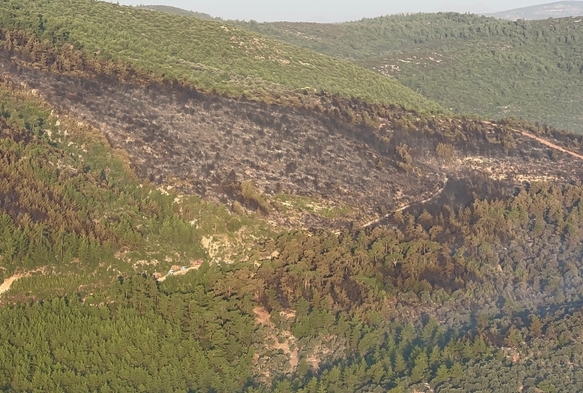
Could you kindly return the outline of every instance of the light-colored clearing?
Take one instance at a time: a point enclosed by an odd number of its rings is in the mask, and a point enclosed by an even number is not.
[[[4,280],[4,281],[0,286],[0,295],[4,294],[3,293],[8,291],[11,287],[13,283],[22,277],[22,275],[18,274],[16,274]]]
[[[156,280],[156,281],[161,282],[165,281],[167,277],[172,276],[176,276],[183,275],[187,273],[192,270],[196,270],[199,269],[202,264],[202,260],[196,260],[198,261],[193,261],[191,262],[191,266],[182,270],[177,270],[175,271],[171,274],[167,274],[163,276],[162,276],[157,273],[155,274]]]
[[[299,351],[295,343],[297,342],[297,338],[293,336],[291,332],[287,330],[277,331],[273,323],[270,319],[270,315],[266,309],[262,306],[256,306],[253,310],[255,317],[255,322],[268,328],[268,334],[266,338],[266,342],[271,339],[274,343],[268,347],[272,350],[282,350],[284,354],[288,357],[289,361],[290,372],[294,372],[297,367],[299,362]],[[295,312],[290,311],[286,312],[282,312],[279,314],[289,319],[295,317]]]

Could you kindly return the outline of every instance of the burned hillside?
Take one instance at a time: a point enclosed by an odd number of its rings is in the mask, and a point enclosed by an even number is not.
[[[250,210],[260,210],[281,224],[320,225],[331,220],[309,212],[294,221],[272,202],[276,195],[293,195],[309,197],[325,206],[349,207],[351,213],[334,219],[337,225],[352,225],[429,198],[449,180],[471,178],[477,174],[505,185],[502,192],[512,192],[513,185],[534,181],[577,181],[579,165],[571,165],[573,158],[523,136],[507,125],[467,119],[423,116],[396,108],[371,105],[321,94],[313,107],[285,107],[202,93],[191,89],[177,89],[170,86],[116,83],[114,79],[102,79],[51,73],[16,64],[6,55],[1,66],[5,80],[27,86],[55,106],[101,129],[113,147],[127,150],[137,175],[156,183],[173,186],[186,193],[196,193],[205,198],[230,204],[237,201]],[[452,199],[452,187],[446,187],[443,198]]]

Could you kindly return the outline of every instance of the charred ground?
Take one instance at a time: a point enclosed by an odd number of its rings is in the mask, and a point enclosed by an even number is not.
[[[322,93],[295,107],[272,105],[199,92],[192,88],[159,84],[140,84],[122,83],[111,77],[81,77],[65,74],[57,74],[28,67],[21,59],[5,52],[0,66],[6,81],[27,86],[56,107],[96,126],[106,135],[112,146],[126,150],[138,175],[155,183],[175,186],[183,193],[192,193],[239,208],[235,200],[249,211],[258,210],[280,224],[314,227],[355,225],[394,210],[429,198],[448,182],[442,195],[431,203],[455,202],[462,205],[472,199],[459,190],[477,182],[495,182],[488,186],[473,188],[483,194],[492,193],[500,196],[513,192],[514,186],[531,181],[576,181],[580,176],[580,165],[573,165],[575,158],[552,150],[518,133],[514,125],[468,119],[421,115],[393,107],[374,105]],[[580,142],[574,137],[558,134],[559,144],[576,150]],[[294,209],[299,197],[311,208]],[[334,209],[344,209],[341,214],[328,214]]]

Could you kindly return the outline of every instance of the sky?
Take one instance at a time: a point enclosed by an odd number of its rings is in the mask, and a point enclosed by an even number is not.
[[[128,5],[151,4],[160,4],[169,5],[193,11],[201,12],[225,19],[255,20],[260,22],[265,21],[302,21],[325,22],[338,22],[398,13],[429,12],[449,11],[479,13],[495,12],[550,2],[555,0],[434,0],[148,0],[119,0],[120,4]]]

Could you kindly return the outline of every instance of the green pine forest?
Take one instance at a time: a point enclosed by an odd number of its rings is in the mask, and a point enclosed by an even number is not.
[[[548,124],[576,132],[583,132],[582,101],[581,97],[583,68],[583,26],[581,17],[532,21],[519,20],[515,22],[468,14],[440,13],[434,14],[393,15],[337,24],[297,23],[278,22],[274,23],[233,22],[238,26],[293,44],[336,57],[349,60],[397,80],[455,113],[473,114],[498,119],[510,117]]]
[[[583,390],[583,186],[580,181],[560,182],[532,181],[511,188],[478,173],[458,181],[464,202],[427,204],[388,214],[385,224],[373,228],[309,229],[273,225],[261,204],[272,204],[250,186],[240,191],[260,208],[253,211],[215,202],[137,177],[128,152],[113,147],[99,128],[56,107],[30,89],[3,79],[0,88],[0,282],[18,276],[8,291],[0,294],[0,391],[5,392],[464,392],[558,392]],[[1,61],[41,70],[54,76],[73,75],[106,83],[183,86],[213,97],[220,95],[281,105],[297,105],[367,130],[378,129],[375,118],[392,114],[407,133],[438,139],[444,160],[457,149],[483,148],[503,152],[513,145],[512,128],[523,128],[542,137],[553,137],[580,152],[582,137],[547,126],[507,119],[500,123],[501,138],[481,145],[484,131],[471,116],[452,117],[440,106],[394,81],[354,65],[238,30],[222,22],[167,15],[89,0],[53,1],[0,1]],[[155,281],[153,274],[176,266],[197,266],[186,274]],[[337,107],[329,111],[312,104],[323,90],[336,95]],[[416,172],[414,160],[400,144],[401,173]],[[230,46],[232,35],[251,46]],[[435,123],[451,125],[438,132]],[[334,56],[352,57],[339,49]]]
[[[131,64],[137,69],[170,80],[185,80],[193,83],[200,89],[213,90],[231,95],[262,98],[269,92],[287,93],[304,90],[325,91],[403,106],[410,109],[431,112],[441,112],[440,106],[398,83],[362,69],[347,61],[342,61],[294,46],[287,45],[224,23],[177,15],[168,15],[153,11],[119,6],[102,1],[74,0],[63,2],[47,0],[33,1],[14,0],[0,2],[0,22],[4,29],[34,33],[41,42],[46,41],[59,47],[67,43],[82,51],[87,56]]]

